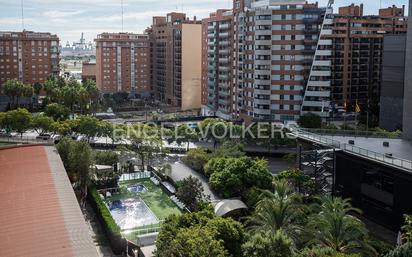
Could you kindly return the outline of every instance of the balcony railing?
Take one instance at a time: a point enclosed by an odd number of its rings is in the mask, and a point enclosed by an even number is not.
[[[343,151],[373,160],[379,162],[397,167],[408,170],[412,172],[412,161],[406,160],[380,153],[376,152],[366,149],[340,142],[324,136],[322,135],[316,134],[300,129],[293,129],[293,134],[298,137],[304,139],[327,146],[342,150]]]

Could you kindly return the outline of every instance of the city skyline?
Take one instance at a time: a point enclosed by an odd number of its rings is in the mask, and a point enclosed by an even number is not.
[[[47,31],[57,34],[60,38],[62,43],[78,41],[82,32],[84,32],[87,42],[93,40],[100,32],[118,32],[122,31],[121,0],[90,0],[86,6],[83,1],[77,0],[65,0],[57,2],[49,0],[25,0],[24,5],[25,29],[29,30],[42,32]],[[153,1],[143,0],[123,0],[124,4],[124,21],[123,32],[141,33],[152,24],[152,16],[162,16],[169,12],[184,12],[190,17],[196,16],[198,20],[205,18],[213,11],[220,8],[230,8],[232,4],[232,0],[202,0],[194,2],[189,0],[166,1],[164,0],[157,1],[158,5],[153,5]],[[11,1],[0,0],[0,4],[2,8],[0,11],[0,18],[1,30],[12,31],[22,31],[22,26],[20,1],[10,2]],[[380,4],[379,0],[374,2],[358,0],[336,0],[334,7],[336,12],[338,7],[348,5],[352,3],[359,4],[364,2],[366,15],[377,14]],[[394,1],[382,0],[382,7],[407,5],[407,0],[398,0]],[[318,0],[320,6],[325,6],[328,0]]]

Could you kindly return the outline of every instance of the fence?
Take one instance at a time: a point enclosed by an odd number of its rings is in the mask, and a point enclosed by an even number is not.
[[[31,144],[54,144],[54,139],[42,140],[44,139],[37,139],[36,137],[22,136],[24,137],[16,136],[17,137],[0,136],[0,142],[16,143]]]
[[[300,128],[299,130],[301,131],[323,135],[338,136],[343,136],[360,137],[381,138],[387,138],[396,139],[401,138],[401,134],[379,131],[371,131],[355,130],[351,130],[329,129],[304,129]]]
[[[123,182],[133,180],[146,179],[151,177],[151,172],[149,171],[145,171],[147,172],[132,173],[128,174],[124,174],[120,177],[119,182]]]

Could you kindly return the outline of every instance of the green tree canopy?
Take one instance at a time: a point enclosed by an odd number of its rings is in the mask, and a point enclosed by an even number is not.
[[[208,154],[205,149],[200,148],[196,148],[194,149],[190,149],[187,153],[186,155],[181,158],[184,163],[193,169],[198,172],[204,173],[204,167],[209,160],[210,159]]]
[[[229,140],[226,140],[213,152],[211,156],[212,158],[217,157],[240,157],[245,156],[245,153],[243,149],[243,145],[237,142]]]
[[[180,184],[180,185],[177,190],[176,195],[179,199],[183,203],[192,211],[197,210],[199,205],[205,198],[203,185],[199,179],[192,176],[188,176],[190,177],[184,179]]]
[[[101,121],[95,117],[91,116],[81,116],[78,120],[78,125],[76,129],[76,132],[86,137],[88,142],[90,142],[90,138],[91,139],[102,134],[102,130]]]
[[[32,115],[27,109],[19,108],[18,109],[10,111],[7,112],[5,118],[4,116],[3,121],[6,127],[7,127],[12,131],[14,131],[22,135],[25,132],[30,128],[32,120]]]
[[[31,125],[34,130],[38,133],[41,134],[49,132],[53,130],[53,125],[54,121],[52,118],[45,115],[40,114],[33,117]]]
[[[156,244],[156,256],[162,257],[165,256],[197,256],[201,257],[208,256],[216,256],[235,257],[239,256],[241,246],[244,242],[245,237],[241,223],[229,218],[215,218],[212,209],[206,209],[198,212],[188,213],[178,216],[173,215],[168,217],[163,224],[158,236]],[[192,242],[188,243],[186,242],[192,239]],[[212,247],[217,249],[213,251]],[[203,231],[200,235],[199,231]]]
[[[348,213],[360,213],[360,210],[352,207],[348,199],[343,200],[342,198],[322,197],[320,204],[316,205],[318,212],[309,217],[309,220],[306,229],[307,241],[307,245],[332,249],[334,251],[347,254],[360,253],[364,253],[369,256],[375,254],[373,249],[368,243],[368,232],[363,222]]]
[[[253,214],[247,218],[246,225],[247,230],[251,233],[274,233],[281,230],[294,240],[296,239],[301,228],[302,223],[306,221],[298,221],[301,205],[301,201],[300,197],[288,184],[285,180],[274,181],[274,192],[266,190],[262,192],[261,199],[258,203]]]
[[[243,256],[252,257],[292,257],[294,256],[292,248],[293,244],[292,240],[285,235],[282,230],[279,230],[274,233],[257,233],[252,236],[243,246]]]
[[[66,120],[69,118],[70,114],[70,110],[66,107],[57,103],[54,103],[47,105],[44,114],[52,118],[57,121]]]
[[[320,116],[313,113],[308,113],[303,115],[299,118],[298,122],[301,127],[308,128],[321,128],[322,124],[322,119]]]
[[[212,188],[216,190],[220,195],[227,198],[242,195],[245,191],[245,190],[254,186],[265,189],[271,188],[272,176],[268,168],[267,160],[254,160],[249,157],[231,158],[215,158],[210,160],[205,167],[205,171],[207,175],[211,175],[209,181]]]
[[[184,143],[186,144],[186,148],[188,152],[190,145],[190,143],[198,142],[198,135],[195,130],[189,127],[188,125],[184,124],[179,126],[178,126],[175,132],[176,140],[176,142],[180,145]]]

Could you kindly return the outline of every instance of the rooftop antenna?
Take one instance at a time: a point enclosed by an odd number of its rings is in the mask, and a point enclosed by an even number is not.
[[[22,18],[21,16],[22,20],[22,27],[23,31],[25,30],[24,15],[24,4],[23,0],[21,0],[21,14]]]
[[[122,34],[124,31],[124,11],[123,0],[121,0],[121,5],[122,19]]]

